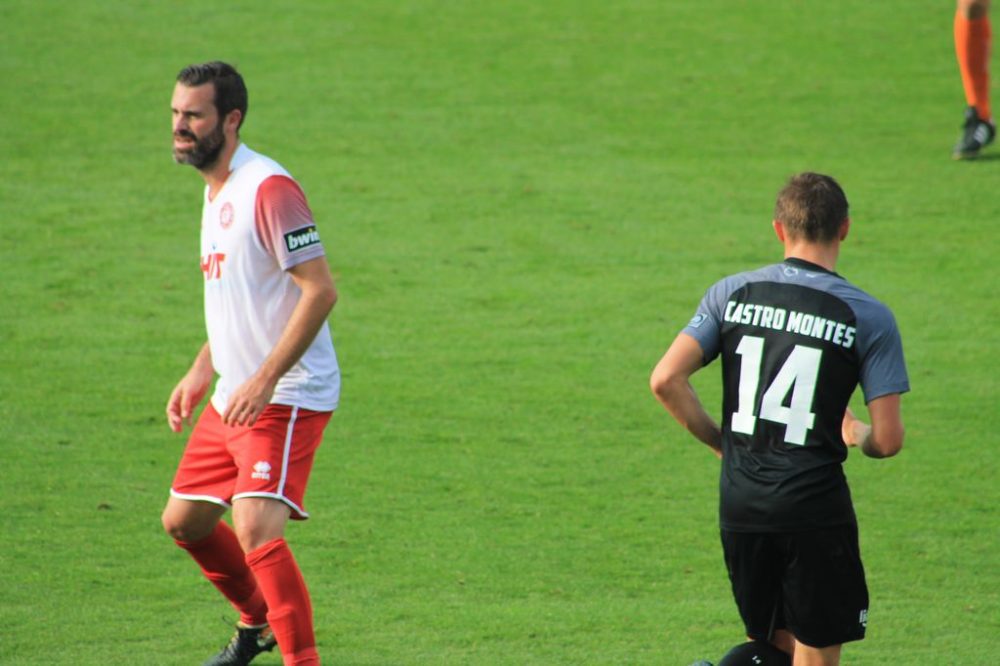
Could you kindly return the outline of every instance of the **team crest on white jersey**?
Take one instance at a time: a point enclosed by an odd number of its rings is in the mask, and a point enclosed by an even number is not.
[[[253,472],[251,476],[255,479],[270,480],[271,465],[265,461],[258,461],[253,466]]]
[[[234,210],[231,202],[226,201],[220,210],[220,225],[222,229],[228,229],[232,224],[234,220]]]

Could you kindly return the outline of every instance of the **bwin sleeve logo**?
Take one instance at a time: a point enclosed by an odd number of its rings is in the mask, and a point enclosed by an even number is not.
[[[314,225],[287,233],[283,236],[286,248],[288,252],[294,252],[320,243],[320,238],[315,225]]]

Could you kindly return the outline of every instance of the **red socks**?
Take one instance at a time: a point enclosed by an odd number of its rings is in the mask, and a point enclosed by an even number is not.
[[[189,552],[201,568],[203,573],[230,602],[240,614],[240,621],[249,626],[260,626],[267,622],[267,605],[255,578],[245,559],[245,556],[234,531],[224,521],[219,521],[211,535],[194,543],[176,541],[177,545]]]
[[[245,561],[255,576],[268,605],[267,621],[274,632],[286,666],[295,665],[319,666],[319,659],[315,644],[311,603],[304,579],[286,542],[282,537],[268,542],[246,554]]]
[[[315,645],[310,598],[302,575],[284,538],[274,539],[245,555],[234,532],[225,522],[220,520],[212,534],[206,538],[193,543],[176,541],[177,545],[189,552],[201,568],[203,573],[240,613],[240,622],[249,626],[269,624],[278,642],[286,666],[318,666],[320,662]]]
[[[991,26],[988,16],[984,16],[970,20],[957,11],[954,23],[954,33],[955,47],[967,103],[975,108],[980,119],[991,121],[991,111],[989,97],[989,59],[991,47]]]

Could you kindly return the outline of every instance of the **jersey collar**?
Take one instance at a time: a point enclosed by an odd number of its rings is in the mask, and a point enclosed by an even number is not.
[[[806,260],[795,257],[787,257],[783,263],[805,270],[812,272],[816,272],[828,274],[837,277],[842,277],[835,272],[813,263]]]
[[[234,152],[229,165],[230,172],[234,172],[244,164],[251,160],[253,156],[253,152],[244,143],[240,142],[237,148]]]

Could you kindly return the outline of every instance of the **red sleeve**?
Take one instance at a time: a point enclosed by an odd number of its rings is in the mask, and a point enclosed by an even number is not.
[[[255,206],[255,220],[257,233],[261,243],[268,253],[275,257],[282,269],[287,269],[305,261],[326,255],[303,192],[296,182],[288,176],[275,175],[267,178],[258,187]]]

